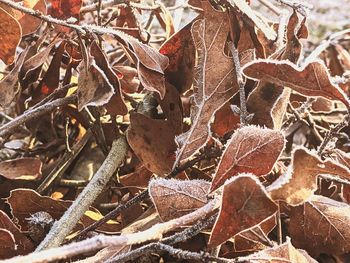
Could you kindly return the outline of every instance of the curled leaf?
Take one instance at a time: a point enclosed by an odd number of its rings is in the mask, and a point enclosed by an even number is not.
[[[243,73],[249,78],[268,81],[279,85],[286,86],[305,96],[317,97],[321,96],[331,100],[337,100],[342,102],[348,107],[350,107],[350,102],[346,95],[338,86],[331,82],[329,74],[327,69],[323,63],[317,61],[309,64],[302,68],[300,68],[288,61],[262,60],[256,61],[245,65],[242,69]]]

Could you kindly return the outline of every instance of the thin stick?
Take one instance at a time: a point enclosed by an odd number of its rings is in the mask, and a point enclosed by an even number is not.
[[[176,248],[162,243],[152,243],[135,250],[135,258],[134,256],[129,259],[121,258],[117,258],[107,261],[107,263],[122,263],[139,257],[146,254],[147,255],[153,253],[166,252],[176,258],[184,260],[194,260],[198,262],[205,262],[228,263],[239,262],[229,259],[221,258],[209,255],[208,253],[201,253],[193,252]]]
[[[240,104],[240,122],[242,126],[246,125],[248,120],[248,115],[249,115],[247,110],[246,99],[245,90],[244,88],[245,84],[241,70],[241,67],[239,59],[238,51],[234,45],[234,43],[233,43],[231,48],[233,57],[237,80],[239,86]]]
[[[94,33],[99,35],[108,34],[116,36],[120,38],[130,38],[132,37],[120,31],[111,28],[107,28],[99,26],[91,25],[78,25],[68,21],[55,18],[43,14],[38,11],[22,6],[18,3],[14,2],[10,0],[0,0],[0,2],[8,6],[24,13],[32,16],[47,22],[59,25],[76,30],[78,34],[84,35],[87,34]]]
[[[178,228],[192,223],[204,218],[215,210],[219,205],[219,199],[213,199],[205,205],[197,210],[178,218],[162,223],[157,224],[144,231],[135,233],[127,234],[120,236],[111,236],[99,235],[90,239],[85,240],[55,248],[51,248],[41,251],[43,249],[42,245],[34,252],[25,256],[20,256],[7,260],[3,261],[3,263],[14,263],[25,262],[38,263],[55,261],[68,258],[88,252],[90,253],[108,246],[122,246],[138,244],[153,240],[160,240],[163,235]],[[60,230],[66,232],[65,228],[67,224],[62,225]],[[65,213],[64,217],[74,204]],[[62,235],[58,231],[56,234]],[[75,209],[80,209],[79,207],[75,207]],[[49,234],[49,236],[52,232],[52,229]],[[55,228],[56,222],[53,228]],[[119,143],[114,143],[115,145]]]
[[[45,249],[59,246],[65,238],[73,229],[85,212],[103,190],[105,186],[109,181],[111,177],[123,161],[127,152],[128,148],[126,140],[123,135],[113,142],[111,149],[105,160],[92,179],[69,208],[64,214],[59,221],[56,221],[47,236],[37,248],[36,251],[41,251]]]
[[[76,96],[68,96],[70,97],[61,98],[49,103],[45,104],[33,109],[30,109],[6,124],[0,127],[0,137],[5,137],[12,134],[16,129],[19,126],[29,121],[39,117],[47,113],[52,111],[58,107],[68,104],[77,102],[76,101]]]
[[[340,131],[341,130],[348,125],[349,125],[349,122],[350,114],[346,115],[342,121],[335,126],[331,128],[325,137],[318,149],[317,153],[320,157],[326,148],[328,144]]]
[[[71,151],[64,154],[57,164],[56,166],[37,188],[36,191],[41,194],[44,194],[48,188],[52,185],[53,182],[60,179],[63,174],[67,169],[72,162],[77,156],[81,151],[88,141],[92,136],[92,134],[90,130],[88,130],[80,140],[72,147]]]
[[[280,10],[270,2],[267,0],[258,0],[261,4],[265,6],[275,14],[279,16],[280,14]]]

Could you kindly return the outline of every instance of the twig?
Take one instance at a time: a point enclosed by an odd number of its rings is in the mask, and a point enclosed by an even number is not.
[[[6,124],[0,127],[0,137],[4,137],[8,135],[10,135],[15,131],[17,127],[29,121],[39,117],[47,113],[52,111],[58,107],[68,104],[77,102],[76,101],[76,96],[68,96],[70,97],[61,98],[49,103],[45,104],[33,109],[30,109]]]
[[[259,2],[273,12],[274,14],[279,15],[280,15],[280,10],[276,7],[270,2],[267,0],[258,0]]]
[[[72,147],[71,152],[67,152],[59,161],[54,169],[46,177],[43,181],[38,187],[36,191],[41,194],[45,193],[48,188],[50,187],[53,182],[60,179],[60,178],[72,162],[81,151],[87,142],[92,136],[92,134],[90,130],[88,130],[84,135],[79,142],[78,142]]]
[[[102,1],[101,8],[111,7],[120,4],[127,4],[135,8],[145,10],[155,10],[161,7],[158,6],[160,5],[147,6],[143,5],[127,0],[108,0],[106,1]],[[96,11],[98,8],[99,3],[95,3],[90,5],[85,6],[80,9],[80,13],[83,14],[89,12]]]
[[[42,243],[37,247],[36,251],[40,251],[45,249],[59,246],[65,238],[68,235],[85,212],[95,200],[102,191],[107,183],[108,183],[111,177],[123,161],[127,152],[128,148],[126,140],[124,136],[122,136],[114,141],[107,157],[92,179],[69,208],[64,214],[59,221],[55,222],[52,228]]]
[[[157,253],[162,252],[166,252],[176,258],[184,260],[194,260],[198,262],[211,262],[224,263],[228,263],[239,262],[234,260],[216,257],[212,256],[207,253],[201,253],[193,252],[176,248],[162,243],[151,243],[151,244],[144,246],[140,249],[137,249],[132,252],[137,251],[136,256],[129,259],[122,259],[116,258],[106,262],[111,263],[120,263],[125,262],[146,254]]]
[[[148,190],[145,190],[139,194],[128,201],[124,204],[120,204],[114,209],[105,215],[104,217],[90,225],[81,231],[74,239],[75,240],[79,238],[84,238],[87,233],[94,230],[108,221],[115,218],[118,215],[135,204],[139,203],[149,197]],[[172,178],[183,171],[191,167],[198,162],[202,160],[216,157],[221,155],[221,151],[211,151],[213,152],[201,154],[190,160],[180,166],[175,168],[172,172],[167,175],[166,178]]]
[[[161,243],[167,245],[173,245],[180,242],[183,242],[195,236],[200,233],[200,231],[204,229],[213,224],[217,216],[217,213],[206,219],[202,220],[198,222],[194,225],[186,229],[167,238],[161,240]],[[133,260],[143,255],[152,253],[153,252],[148,250],[148,247],[153,245],[156,243],[152,243],[133,250],[123,254],[119,255],[111,259],[107,262],[113,262],[117,263],[122,262]]]
[[[240,122],[242,126],[246,125],[248,122],[248,116],[249,114],[247,110],[246,99],[245,90],[244,85],[245,87],[245,81],[243,80],[243,76],[241,71],[241,67],[239,59],[238,51],[235,46],[233,42],[232,45],[232,49],[231,47],[233,58],[237,80],[239,86],[240,104]]]
[[[302,15],[306,17],[310,9],[312,9],[312,6],[311,6],[306,3],[299,2],[291,0],[274,0],[282,4],[290,7],[294,9]]]
[[[191,224],[205,217],[216,209],[219,205],[219,199],[213,199],[202,207],[190,213],[178,218],[162,223],[157,224],[144,231],[135,233],[127,234],[120,236],[111,236],[99,235],[90,239],[85,240],[55,248],[50,248],[41,252],[43,248],[40,244],[40,248],[41,248],[30,254],[25,256],[18,256],[2,263],[9,263],[30,262],[34,263],[49,262],[68,258],[88,252],[90,253],[108,246],[121,246],[139,244],[153,240],[160,240],[163,235],[180,227]],[[64,224],[60,230],[66,232],[67,232],[64,228],[68,225]],[[67,213],[74,205],[73,204],[63,217],[65,217]],[[56,234],[62,235],[58,231]],[[75,207],[75,209],[80,209],[79,207]],[[75,201],[76,204],[81,205]],[[49,236],[52,232],[50,230]],[[56,222],[53,228],[55,228]]]
[[[43,14],[38,11],[22,6],[18,3],[14,2],[10,0],[0,0],[0,2],[8,6],[24,13],[32,16],[42,20],[43,21],[47,22],[73,29],[79,34],[84,35],[94,33],[98,35],[108,34],[113,35],[119,38],[125,39],[126,38],[130,38],[132,37],[122,32],[111,28],[107,28],[99,26],[91,25],[77,25],[72,22],[51,17]]]
[[[66,95],[67,91],[71,88],[77,86],[77,83],[72,83],[65,85],[62,87],[55,90],[50,94],[39,102],[32,107],[32,108],[36,108],[45,104],[53,99],[58,98],[62,96]]]
[[[349,115],[350,114],[346,115],[342,121],[336,125],[330,128],[324,139],[318,149],[317,153],[320,157],[326,148],[328,144],[340,131],[341,130],[348,125],[349,125]]]

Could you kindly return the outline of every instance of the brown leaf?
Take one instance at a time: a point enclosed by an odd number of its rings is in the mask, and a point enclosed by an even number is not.
[[[252,174],[242,174],[242,175],[235,177],[228,181],[224,184],[220,210],[212,231],[209,241],[210,246],[214,247],[219,245],[235,235],[249,228],[251,228],[259,224],[263,221],[269,218],[277,212],[278,206],[270,199],[261,183]]]
[[[233,248],[235,252],[259,251],[268,248],[271,244],[273,242],[269,239],[268,234],[274,229],[277,224],[276,219],[276,215],[272,215],[269,219],[265,220],[258,225],[250,229],[242,231],[242,232],[234,236]]]
[[[271,185],[267,189],[271,197],[275,200],[281,200],[286,202],[291,205],[299,205],[306,201],[317,189],[317,176],[322,174],[331,175],[338,177],[344,180],[350,180],[350,170],[343,166],[329,159],[323,161],[316,155],[304,148],[298,148],[293,153],[293,160],[286,173],[280,177]]]
[[[15,254],[17,255],[26,254],[32,251],[34,248],[32,241],[26,236],[22,233],[20,229],[15,225],[7,215],[6,213],[1,210],[0,211],[0,228],[3,229],[10,231],[14,238],[16,246],[16,249]],[[2,244],[0,247],[3,247]]]
[[[60,218],[72,203],[72,201],[56,200],[46,196],[42,196],[33,190],[29,189],[23,189],[19,188],[11,191],[10,196],[6,198],[6,202],[10,205],[12,215],[14,216],[16,223],[20,226],[22,231],[28,231],[29,229],[27,218],[29,218],[34,213],[43,211],[49,213],[54,220],[59,220]],[[96,221],[91,214],[96,215],[97,213],[89,209],[81,219],[82,224],[86,227]],[[98,230],[111,232],[120,230],[119,223],[118,225],[114,220],[111,225],[107,223],[102,226],[98,228]],[[90,208],[96,211],[98,211],[94,208]],[[103,216],[101,214],[100,218],[96,218],[99,219]]]
[[[192,86],[193,80],[193,71],[195,63],[195,49],[191,34],[192,21],[175,34],[171,36],[171,38],[164,42],[159,51],[162,54],[169,58],[169,65],[165,71],[166,80],[173,85],[182,93],[188,90]]]
[[[224,54],[224,48],[229,31],[229,19],[227,13],[221,12],[214,9],[207,1],[203,1],[204,18],[194,21],[192,28],[192,36],[194,40],[198,56],[198,65],[195,71],[194,92],[194,105],[191,113],[192,125],[189,131],[179,136],[177,140],[179,147],[175,164],[177,164],[181,161],[188,158],[206,144],[210,137],[210,128],[208,124],[215,112],[223,106],[238,90],[238,86],[232,59]]]
[[[168,83],[166,83],[166,92],[164,98],[161,100],[159,96],[156,96],[156,98],[166,118],[171,125],[172,125],[176,135],[180,134],[182,132],[183,120],[183,112],[181,99],[179,93],[175,87]]]
[[[292,207],[290,213],[290,221],[289,230],[293,243],[298,247],[304,248],[312,255],[318,256],[320,253],[324,253],[336,255],[341,255],[350,251],[350,234],[348,221],[350,221],[350,206],[345,203],[335,201],[326,197],[313,195],[308,201],[301,205],[296,207]]]
[[[287,104],[289,103],[290,93],[290,89],[285,88],[282,86],[266,81],[261,81],[258,85],[250,94],[247,100],[247,105],[248,111],[254,114],[253,118],[251,123],[261,125],[273,129],[280,129],[283,123],[283,119],[287,109]],[[293,12],[288,21],[286,32],[286,45],[282,50],[272,55],[275,58],[288,60],[294,63],[297,63],[300,57],[302,46],[296,34],[298,29],[299,20],[296,12]]]
[[[9,106],[14,99],[16,95],[19,91],[18,84],[18,73],[23,64],[25,58],[28,50],[24,50],[18,57],[13,68],[0,82],[0,106],[5,107]]]
[[[0,259],[4,259],[13,257],[17,255],[16,250],[16,246],[15,239],[13,235],[9,230],[0,228],[0,240],[1,244],[0,249]]]
[[[77,91],[78,101],[78,110],[81,111],[86,106],[101,106],[107,104],[111,99],[113,94],[120,95],[114,98],[118,101],[114,102],[116,105],[121,107],[121,112],[116,111],[112,113],[123,115],[127,113],[127,109],[120,94],[120,85],[116,76],[112,69],[109,66],[105,56],[95,41],[91,45],[89,54],[85,54],[87,61],[82,62],[80,68],[80,73],[78,79],[78,87]]]
[[[36,180],[40,179],[41,175],[42,162],[38,159],[36,158],[24,157],[25,158],[21,158],[10,160],[0,162],[0,175],[1,175],[8,179],[17,180]]]
[[[258,176],[266,175],[270,172],[281,153],[284,147],[284,137],[281,132],[255,126],[246,126],[236,131],[228,142],[225,150],[219,163],[212,182],[211,191],[215,190],[222,185],[228,179],[240,173],[252,173]]]
[[[332,83],[327,69],[323,63],[319,62],[313,62],[307,65],[303,68],[299,68],[295,65],[287,61],[263,60],[259,60],[245,65],[242,69],[243,73],[249,78],[268,81],[279,85],[286,86],[305,96],[317,97],[321,96],[333,100],[338,100],[344,103],[348,107],[350,107],[350,103],[347,97],[339,87]]]
[[[130,116],[130,126],[127,132],[127,139],[130,146],[133,150],[138,158],[142,161],[146,168],[157,175],[162,176],[170,172],[172,168],[175,156],[176,147],[174,130],[171,124],[164,120],[158,119],[152,119],[140,113],[132,113]]]
[[[0,22],[1,20],[0,29],[0,35],[1,39],[0,42],[0,58],[4,63],[8,65],[14,62],[15,56],[15,52],[18,45],[21,39],[22,35],[22,30],[20,25],[18,21],[14,17],[4,10],[5,9],[0,8]]]
[[[240,118],[239,115],[234,114],[231,108],[229,103],[226,103],[222,108],[215,113],[215,117],[214,121],[211,125],[211,131],[218,135],[218,136],[222,137],[226,134],[235,130],[239,127],[240,122]]]
[[[137,39],[126,34],[121,31],[116,30],[117,34],[114,35],[123,43],[127,46],[127,50],[134,59],[137,66],[138,75],[141,83],[147,89],[159,93],[160,97],[163,98],[165,93],[165,83],[164,72],[169,63],[169,61],[167,57],[159,53],[158,51],[151,47],[138,41]]]
[[[316,263],[318,262],[311,257],[303,250],[297,249],[291,244],[290,239],[287,239],[287,241],[281,245],[266,249],[260,252],[251,255],[244,258],[248,261],[252,263],[267,263],[265,262],[274,263],[288,262],[309,263]]]
[[[29,57],[23,64],[22,68],[21,68],[19,76],[21,83],[27,82],[29,79],[32,83],[33,82],[37,80],[35,78],[34,80],[32,75],[36,75],[36,70],[40,69],[49,56],[50,53],[57,43],[61,41],[62,40],[57,39],[51,43],[46,47],[41,50],[34,55]],[[30,52],[29,50],[28,53]],[[34,76],[37,77],[39,76]]]
[[[162,179],[155,179],[150,182],[149,187],[149,192],[153,202],[158,212],[160,217],[163,221],[167,221],[184,215],[194,211],[199,208],[203,206],[207,203],[207,195],[210,187],[210,183],[203,180],[182,180],[168,179],[170,180]]]
[[[115,115],[125,115],[128,111],[121,93],[120,87],[120,83],[114,71],[109,64],[106,57],[104,53],[98,45],[95,40],[90,47],[90,53],[95,60],[96,64],[102,71],[108,84],[112,86],[113,88],[112,92],[114,93],[106,107],[109,113]]]
[[[49,67],[45,73],[38,86],[34,89],[32,97],[33,101],[37,102],[41,100],[45,97],[50,94],[58,87],[60,79],[60,70],[62,58],[65,51],[65,49],[66,41],[62,41],[54,54],[50,63]]]
[[[116,73],[120,83],[121,87],[121,88],[124,92],[131,93],[137,92],[140,84],[140,82],[137,77],[138,73],[136,69],[132,67],[116,64],[118,65],[113,65],[113,69],[115,73]]]

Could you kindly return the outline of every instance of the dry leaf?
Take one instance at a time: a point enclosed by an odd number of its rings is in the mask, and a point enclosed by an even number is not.
[[[40,159],[34,158],[25,157],[21,158],[0,162],[0,175],[1,175],[8,179],[17,180],[36,180],[40,179],[41,175],[42,161],[41,163]]]
[[[13,68],[0,82],[0,105],[3,107],[8,107],[14,99],[16,95],[19,91],[18,84],[18,74],[22,66],[28,50],[24,50],[18,57]]]
[[[78,87],[77,91],[78,101],[78,110],[81,111],[86,106],[101,106],[108,103],[114,94],[120,94],[120,86],[117,77],[111,68],[110,68],[102,51],[94,41],[91,45],[89,54],[85,54],[87,61],[82,62],[80,69],[80,73],[78,79]],[[118,113],[122,115],[127,114],[127,109],[120,95],[119,98],[119,103],[116,103],[117,106],[121,105],[121,112]]]
[[[278,211],[278,205],[271,200],[262,184],[251,174],[242,174],[242,175],[235,177],[228,181],[224,184],[220,210],[212,231],[209,241],[210,246],[214,247],[219,245],[235,235],[245,230],[253,227],[268,219]]]
[[[335,176],[333,177],[350,181],[350,170],[343,166],[329,159],[324,161],[323,161],[316,155],[304,148],[299,148],[294,151],[292,163],[285,174],[277,179],[274,183],[267,188],[271,197],[275,200],[281,200],[286,202],[291,205],[299,205],[306,201],[317,189],[317,176],[322,174]]]
[[[176,135],[180,134],[182,132],[183,120],[183,112],[181,98],[179,93],[175,87],[168,83],[166,83],[166,92],[164,97],[162,101],[159,96],[155,96],[165,116],[169,123],[170,124],[172,125]]]
[[[266,249],[260,252],[251,255],[243,258],[251,263],[267,263],[265,262],[274,263],[288,262],[295,263],[316,263],[318,262],[311,257],[303,250],[297,249],[291,244],[290,239],[287,239],[287,241],[281,245]]]
[[[203,206],[207,203],[207,195],[210,187],[210,183],[203,180],[184,180],[186,181],[171,179],[168,180],[164,179],[155,179],[150,182],[149,187],[149,192],[153,202],[158,212],[160,217],[163,221],[167,221],[172,219],[177,218],[194,211],[199,208]]]
[[[9,231],[13,236],[15,242],[16,248],[14,252],[13,250],[13,255],[24,254],[26,254],[30,252],[34,249],[33,242],[23,233],[21,231],[11,220],[7,215],[6,213],[1,210],[0,211],[0,229],[5,229]],[[0,247],[4,249],[4,243],[1,243]],[[1,234],[0,234],[1,237],[3,235]],[[2,254],[0,251],[0,255]]]
[[[140,113],[132,113],[130,116],[130,126],[127,132],[127,139],[130,146],[133,150],[138,158],[142,161],[146,168],[157,175],[162,176],[170,172],[174,163],[176,147],[175,140],[175,133],[171,124],[164,120],[158,119],[152,119]]]
[[[271,245],[272,241],[269,239],[268,234],[274,229],[277,224],[276,219],[276,215],[272,215],[269,219],[265,220],[258,225],[250,229],[242,231],[242,232],[234,236],[233,248],[235,252],[259,251],[267,248]]]
[[[217,135],[221,137],[222,137],[226,134],[235,130],[239,127],[240,121],[240,116],[233,113],[229,103],[226,103],[222,108],[215,113],[215,117],[214,121],[211,125],[211,131]]]
[[[236,131],[228,142],[225,150],[219,163],[212,182],[211,191],[212,191],[218,188],[228,179],[240,173],[252,173],[258,176],[266,175],[271,171],[275,163],[283,150],[285,141],[283,134],[279,131],[275,131],[270,129],[262,128],[255,126],[246,126]]]
[[[344,103],[348,107],[350,107],[350,103],[346,95],[339,87],[332,83],[327,69],[323,63],[317,61],[309,64],[302,68],[299,68],[288,61],[264,60],[259,60],[254,62],[249,63],[242,68],[243,73],[249,78],[260,80],[268,81],[279,85],[286,86],[305,96],[318,97],[324,97],[333,100],[338,100]]]
[[[217,110],[223,105],[238,91],[238,87],[237,83],[232,59],[228,57],[224,54],[224,47],[229,31],[229,20],[227,14],[223,12],[216,11],[207,1],[203,1],[204,18],[194,21],[192,28],[192,34],[195,44],[198,56],[197,69],[195,70],[194,95],[194,105],[191,113],[192,123],[191,129],[187,132],[177,137],[177,142],[179,146],[175,164],[177,164],[181,161],[188,158],[206,144],[210,137],[210,128],[208,124]]]
[[[0,29],[0,58],[4,63],[8,65],[14,62],[15,56],[15,52],[18,45],[21,39],[22,35],[22,30],[20,25],[18,21],[14,17],[4,10],[5,9],[0,8],[0,22],[1,20]]]
[[[33,213],[44,211],[50,214],[54,220],[59,220],[64,213],[72,203],[72,201],[59,200],[55,200],[51,198],[46,196],[42,196],[33,190],[29,189],[24,189],[18,188],[10,192],[10,196],[6,198],[6,201],[9,205],[11,209],[11,212],[14,217],[15,222],[20,226],[22,231],[28,231],[29,229],[27,217],[28,219]],[[120,224],[116,224],[113,220],[110,225],[108,221],[107,223],[98,228],[98,230],[110,232],[120,231]],[[84,227],[86,227],[96,221],[91,216],[90,211],[85,212],[89,215],[85,215],[81,218],[81,222]],[[96,211],[98,209],[90,208]]]
[[[336,255],[341,255],[350,251],[350,233],[349,229],[350,213],[350,206],[345,203],[335,201],[326,197],[313,195],[308,201],[301,205],[296,207],[292,207],[289,214],[290,218],[289,231],[293,242],[295,246],[304,248],[312,255],[318,256],[319,254],[324,253]]]
[[[169,58],[169,65],[165,71],[166,80],[177,88],[180,92],[184,92],[188,90],[192,85],[193,81],[193,71],[195,64],[195,49],[193,41],[191,37],[191,29],[193,22],[192,21],[175,34],[171,36],[171,38],[164,42],[159,51],[162,54]]]
[[[16,242],[14,236],[9,230],[0,228],[0,240],[1,244],[0,249],[0,259],[4,259],[13,257],[17,255],[16,250]]]

